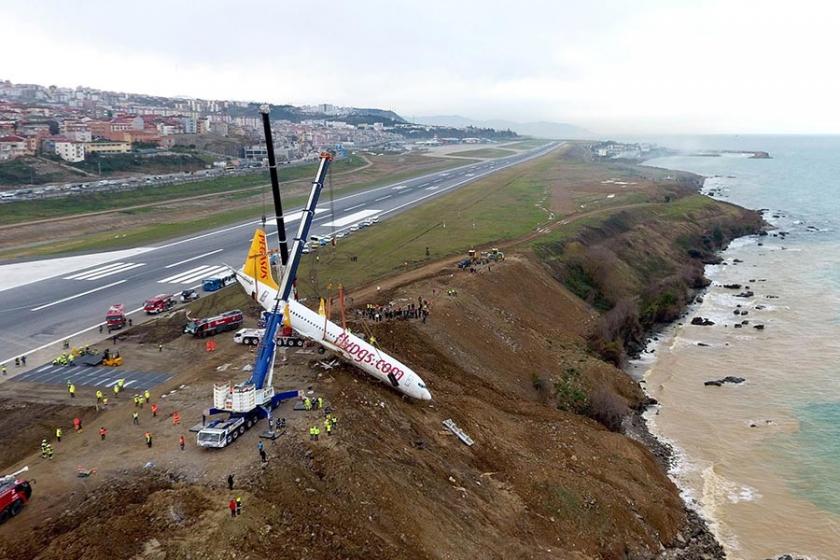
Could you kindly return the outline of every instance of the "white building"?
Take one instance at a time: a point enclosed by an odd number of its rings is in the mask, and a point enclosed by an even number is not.
[[[13,136],[8,136],[0,137],[0,161],[12,159],[26,155],[27,155],[27,150],[26,139],[22,137],[11,135]]]
[[[85,157],[85,144],[62,137],[45,138],[42,146],[44,153],[51,153],[56,155],[62,159],[69,162],[77,162],[84,161]]]

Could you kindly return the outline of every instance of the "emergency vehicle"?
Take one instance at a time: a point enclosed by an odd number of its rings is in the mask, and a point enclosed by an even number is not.
[[[26,503],[30,500],[32,493],[32,489],[31,484],[27,481],[22,479],[18,479],[17,476],[29,470],[25,467],[9,475],[0,477],[0,523],[19,514]]]
[[[232,310],[213,317],[192,320],[184,327],[184,332],[198,338],[214,335],[221,332],[237,329],[242,325],[244,319],[243,314],[240,310]]]
[[[125,313],[125,309],[123,304],[112,304],[107,312],[105,320],[109,332],[113,330],[117,330],[122,328],[126,325],[127,321]]]
[[[144,305],[144,311],[148,314],[158,314],[169,310],[176,305],[176,300],[172,295],[166,294],[159,294],[146,301]]]

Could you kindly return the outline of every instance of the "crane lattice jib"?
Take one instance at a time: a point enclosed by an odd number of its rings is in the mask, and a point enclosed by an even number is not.
[[[307,241],[308,235],[318,201],[332,158],[331,154],[325,152],[320,155],[320,165],[310,193],[309,199],[302,213],[302,217],[297,235],[294,241],[289,259],[289,263],[278,292],[278,296],[281,301],[287,301],[294,282],[304,246]]]

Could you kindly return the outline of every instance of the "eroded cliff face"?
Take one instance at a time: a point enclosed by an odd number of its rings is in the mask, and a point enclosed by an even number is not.
[[[589,335],[590,348],[614,365],[621,365],[628,354],[636,353],[643,347],[646,335],[659,324],[670,322],[680,316],[699,288],[705,288],[704,265],[718,261],[716,253],[736,237],[760,232],[764,224],[759,213],[696,194],[687,194],[673,200],[626,209],[604,215],[575,234],[562,239],[542,241],[535,244],[535,251],[554,276],[576,294],[601,312],[602,316]]]

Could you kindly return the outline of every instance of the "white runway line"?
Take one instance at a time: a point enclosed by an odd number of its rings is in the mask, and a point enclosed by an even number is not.
[[[97,280],[105,277],[124,272],[141,267],[146,265],[146,263],[140,263],[132,264],[128,263],[131,265],[122,267],[118,269],[101,273],[94,275],[90,275],[84,278],[86,280]]]
[[[179,282],[185,278],[190,277],[196,274],[204,273],[205,272],[216,267],[213,265],[203,265],[186,271],[182,271],[174,275],[158,281],[158,283],[162,283]]]
[[[394,195],[388,195],[375,199],[375,202],[378,202],[392,197]]]
[[[37,311],[62,303],[108,288],[124,283],[127,280],[123,279],[116,282],[95,288],[82,293],[71,296],[31,309],[33,312]]]
[[[225,249],[219,249],[193,257],[168,265],[163,268],[167,269],[172,268],[179,265],[206,257],[223,251]]]
[[[201,279],[208,278],[215,275],[228,270],[226,266],[222,265],[202,272],[196,275],[190,276],[177,281],[176,283],[184,284],[188,284]]]
[[[132,263],[116,262],[108,265],[78,273],[64,278],[65,279],[83,279],[90,275],[96,274],[110,270],[114,270]]]
[[[366,204],[359,204],[345,209],[344,212],[348,212],[356,209],[361,207],[365,205]]]

